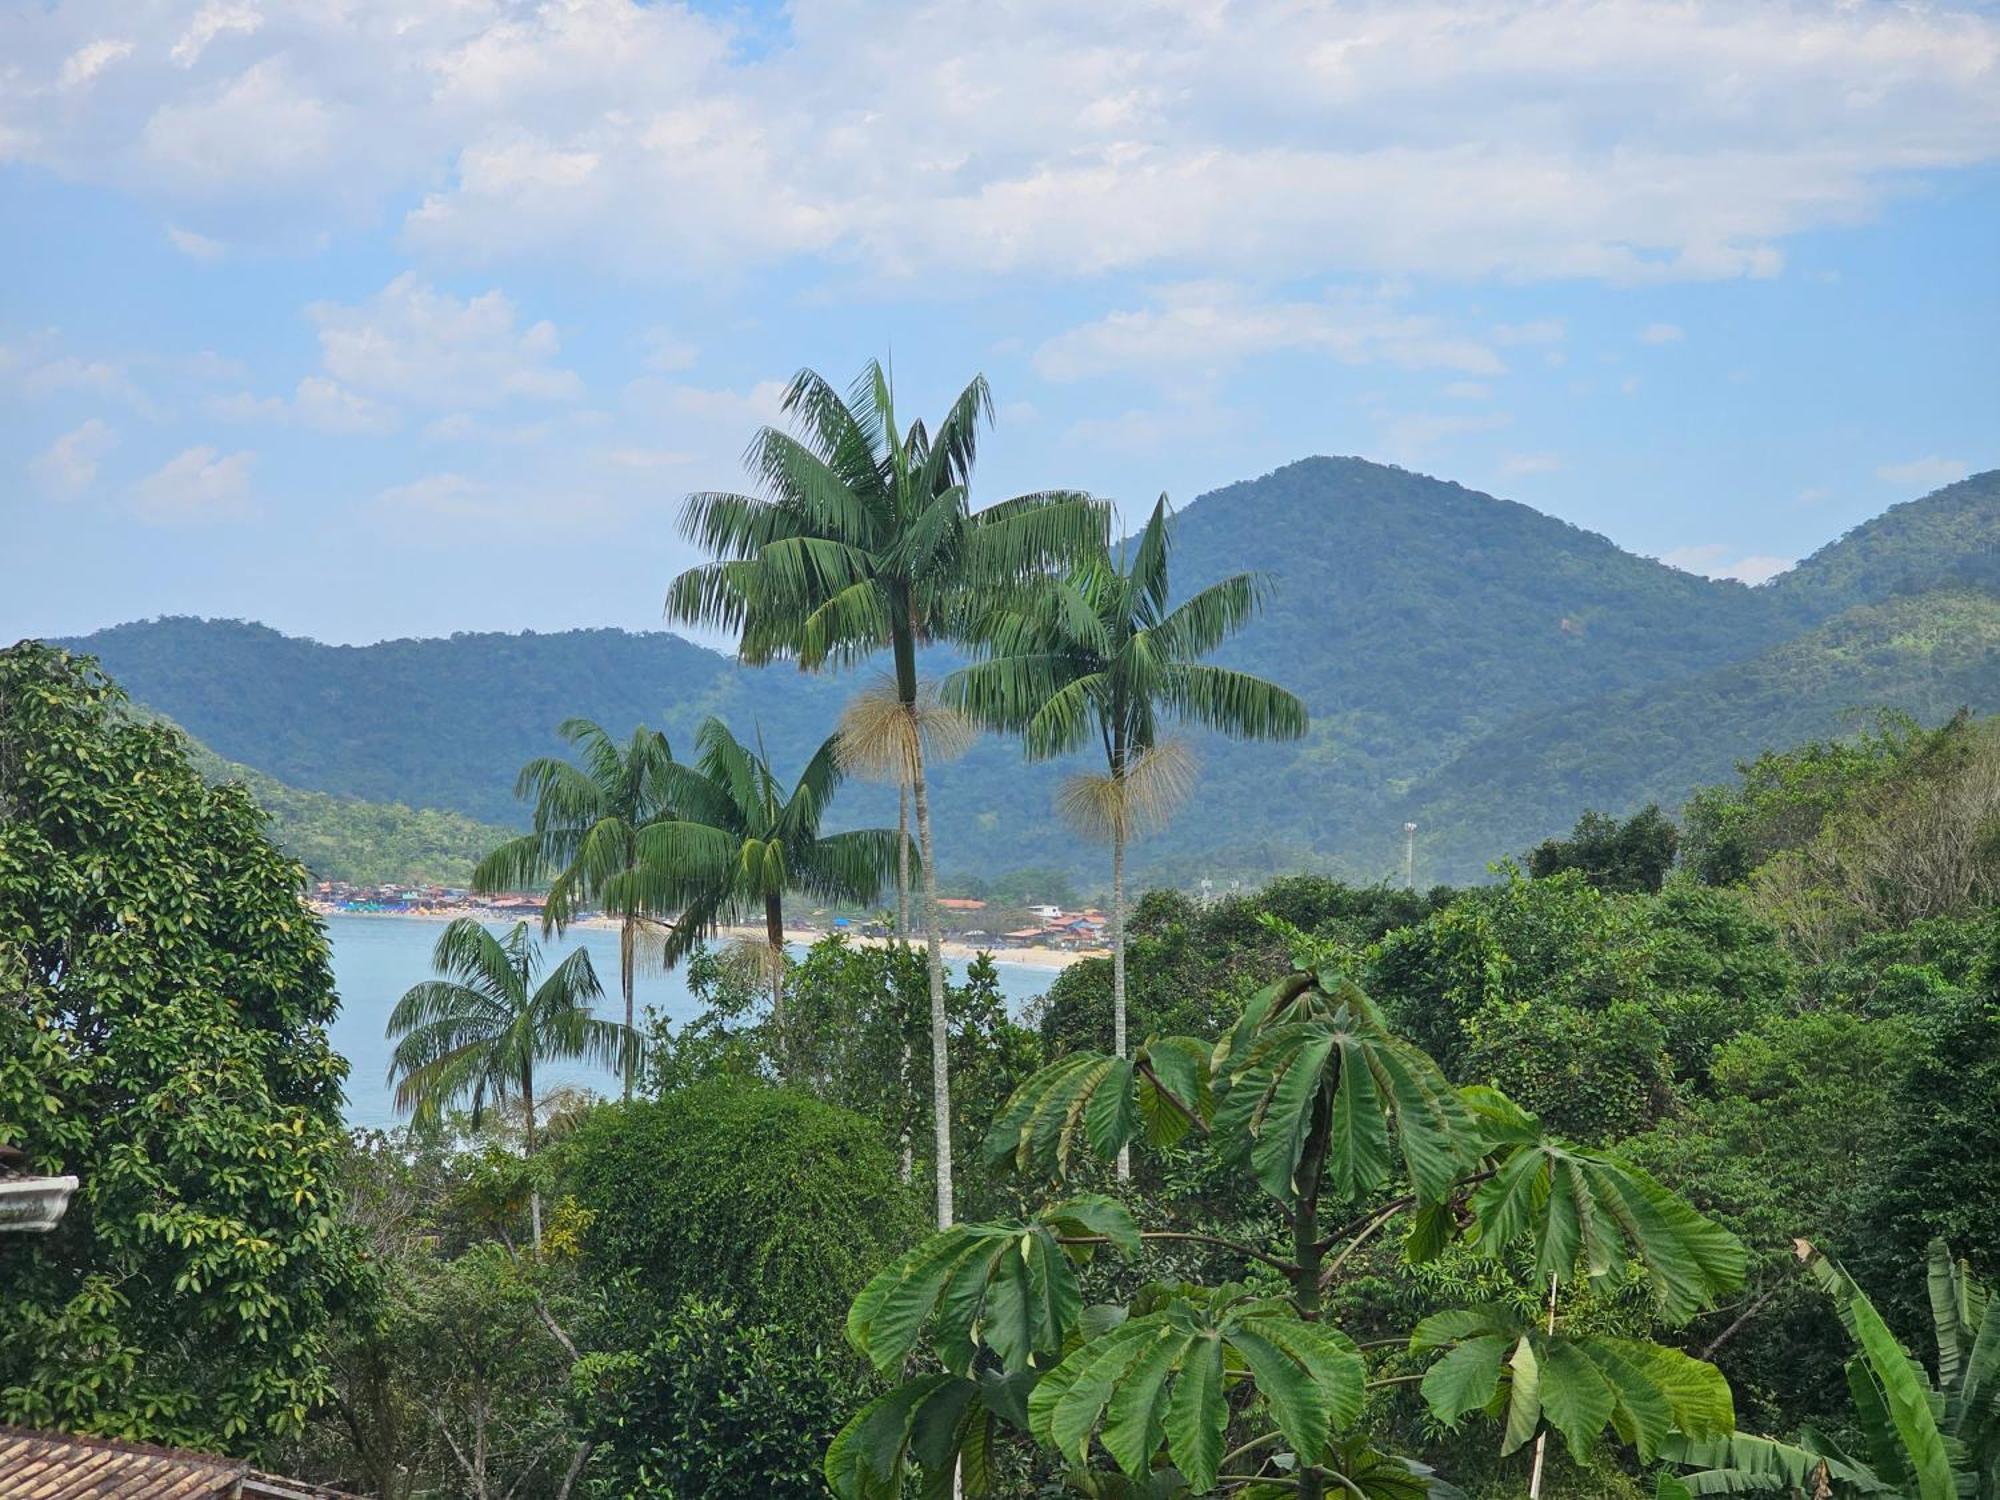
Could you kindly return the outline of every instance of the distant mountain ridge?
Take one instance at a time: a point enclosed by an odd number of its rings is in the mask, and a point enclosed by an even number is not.
[[[1402,822],[1418,821],[1424,879],[1476,879],[1489,861],[1569,824],[1586,804],[1615,812],[1652,798],[1672,803],[1761,746],[1841,731],[1856,709],[2000,708],[2000,653],[1985,649],[2000,575],[2000,471],[1982,474],[1885,513],[1817,552],[1780,581],[1756,589],[1681,572],[1514,502],[1358,458],[1314,458],[1205,495],[1180,511],[1173,567],[1177,595],[1244,567],[1269,572],[1279,587],[1268,610],[1218,655],[1280,680],[1307,700],[1315,722],[1305,742],[1280,746],[1198,741],[1204,769],[1196,799],[1165,834],[1138,847],[1137,868],[1160,878],[1263,873],[1312,865],[1371,880],[1398,870]],[[122,625],[66,644],[96,654],[137,699],[171,715],[219,752],[297,786],[519,823],[511,782],[522,760],[555,748],[554,724],[579,713],[620,731],[641,720],[666,730],[678,749],[709,711],[761,733],[780,764],[798,765],[866,675],[812,676],[781,666],[756,671],[670,634],[591,630],[326,646],[241,622],[168,619]],[[1061,865],[1096,873],[1097,852],[1079,847],[1050,812],[1062,767],[1024,767],[1013,746],[989,739],[937,776],[940,862],[945,872]],[[842,798],[841,823],[893,821],[893,800],[879,787],[858,787]]]

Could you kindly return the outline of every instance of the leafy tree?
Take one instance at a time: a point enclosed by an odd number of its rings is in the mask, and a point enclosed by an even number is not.
[[[641,831],[673,815],[666,784],[674,761],[666,736],[639,725],[623,748],[594,721],[571,717],[558,726],[558,735],[578,749],[582,765],[555,757],[538,757],[524,765],[516,781],[516,796],[534,800],[534,831],[500,846],[481,860],[474,874],[475,888],[487,891],[520,888],[552,876],[543,915],[543,936],[562,930],[586,904],[594,904],[620,921],[620,983],[627,1032],[635,1030],[634,977],[639,935],[647,920],[663,909],[648,906],[649,888],[642,876]],[[628,1098],[634,1082],[628,1065],[623,1084]]]
[[[750,1079],[713,1079],[662,1096],[594,1110],[566,1137],[556,1159],[558,1180],[589,1217],[582,1248],[585,1271],[613,1286],[624,1308],[645,1327],[657,1326],[685,1296],[726,1302],[749,1323],[784,1323],[806,1341],[837,1336],[844,1305],[883,1257],[900,1249],[920,1230],[922,1219],[878,1129],[869,1121],[798,1092]]]
[[[2000,1377],[2000,1307],[1967,1266],[1956,1262],[1941,1239],[1928,1249],[1928,1290],[1935,1347],[1935,1377],[1902,1346],[1871,1300],[1837,1263],[1802,1239],[1797,1248],[1812,1281],[1830,1301],[1855,1350],[1845,1369],[1866,1451],[1852,1455],[1819,1433],[1808,1431],[1795,1444],[1744,1435],[1669,1439],[1662,1455],[1703,1472],[1661,1481],[1658,1500],[1687,1500],[1707,1494],[1776,1493],[1812,1500],[1864,1495],[1898,1496],[1906,1500],[1991,1500],[2000,1494],[2000,1411],[1995,1411],[1994,1384]]]
[[[1544,878],[1570,870],[1578,870],[1593,887],[1613,893],[1659,892],[1672,868],[1679,844],[1679,831],[1656,804],[1650,804],[1622,822],[1596,811],[1585,811],[1567,839],[1548,839],[1526,855],[1527,870],[1535,878]]]
[[[433,1125],[450,1107],[469,1106],[476,1126],[488,1101],[520,1100],[528,1156],[536,1152],[536,1068],[553,1061],[584,1061],[634,1070],[640,1049],[635,1031],[592,1015],[589,1004],[603,993],[586,949],[579,948],[541,977],[541,950],[523,921],[498,938],[473,917],[448,923],[434,949],[433,965],[440,978],[411,986],[392,1011],[387,1030],[397,1040],[389,1068],[398,1110],[413,1112],[418,1125]],[[538,1189],[531,1199],[534,1244],[539,1251],[542,1235]]]
[[[815,1342],[789,1322],[750,1322],[728,1305],[692,1295],[677,1303],[644,1348],[584,1357],[575,1375],[582,1421],[593,1438],[587,1493],[611,1500],[638,1495],[699,1496],[709,1500],[819,1500],[826,1493],[819,1466],[828,1443],[869,1385],[866,1368],[837,1342]]]
[[[130,719],[121,693],[89,662],[31,641],[0,652],[0,1143],[24,1150],[34,1170],[77,1175],[82,1183],[56,1232],[8,1238],[0,1335],[0,1421],[161,1441],[254,1455],[297,1433],[327,1391],[330,1324],[362,1286],[353,1241],[339,1228],[336,1182],[344,1062],[329,1048],[325,1028],[337,1009],[324,936],[300,898],[304,872],[267,842],[263,819],[241,787],[205,785],[175,730]]]
[[[992,413],[985,379],[968,384],[933,432],[920,422],[899,429],[888,372],[871,361],[846,398],[811,370],[796,375],[783,402],[798,434],[767,428],[752,442],[749,463],[767,496],[701,492],[688,499],[681,529],[719,559],[679,576],[669,590],[665,610],[674,621],[740,631],[740,654],[754,664],[789,655],[809,670],[892,651],[893,684],[853,705],[843,728],[844,754],[852,764],[873,767],[911,790],[921,856],[929,956],[938,1223],[953,1221],[947,1021],[926,760],[953,731],[919,685],[916,648],[961,629],[973,591],[1011,585],[1104,542],[1106,509],[1078,494],[1030,494],[974,512],[968,492],[981,420]]]
[[[1029,759],[1057,757],[1097,741],[1105,756],[1104,772],[1071,776],[1059,800],[1066,817],[1089,836],[1107,839],[1112,847],[1111,937],[1113,1054],[1126,1056],[1125,858],[1128,841],[1165,822],[1192,787],[1193,765],[1186,745],[1160,736],[1162,717],[1253,740],[1297,738],[1306,732],[1307,710],[1294,695],[1254,675],[1201,661],[1252,618],[1268,585],[1244,572],[1211,584],[1170,611],[1168,570],[1171,541],[1167,498],[1163,494],[1134,544],[1072,565],[1064,575],[1039,581],[977,621],[972,632],[985,657],[946,680],[945,698],[983,724],[1021,736]],[[1129,1155],[1120,1153],[1117,1176],[1129,1177]]]
[[[837,735],[824,740],[788,793],[762,754],[741,744],[721,720],[710,718],[700,728],[698,767],[675,766],[669,776],[677,813],[644,829],[636,843],[653,906],[681,905],[684,914],[666,952],[676,958],[720,923],[754,910],[765,923],[774,1023],[783,1039],[784,899],[787,891],[802,891],[823,902],[873,902],[895,869],[902,842],[892,829],[869,829],[823,834],[820,826],[842,777]]]
[[[1386,1029],[1361,991],[1334,973],[1297,972],[1258,993],[1220,1042],[1154,1037],[1131,1058],[1077,1053],[1030,1079],[995,1122],[987,1160],[1060,1176],[1082,1150],[1107,1158],[1136,1136],[1163,1148],[1197,1136],[1280,1207],[1289,1229],[1279,1249],[1225,1244],[1248,1278],[1215,1286],[1156,1280],[1122,1305],[1088,1305],[1080,1270],[1099,1251],[1132,1261],[1157,1244],[1211,1238],[1200,1230],[1142,1230],[1123,1206],[1102,1196],[1075,1196],[1017,1221],[964,1224],[931,1237],[872,1280],[849,1310],[848,1335],[884,1375],[902,1370],[928,1331],[935,1363],[861,1409],[827,1451],[827,1480],[843,1500],[898,1496],[912,1464],[939,1493],[956,1468],[969,1494],[986,1493],[1002,1441],[1021,1432],[1066,1464],[1083,1493],[1412,1496],[1432,1492],[1422,1469],[1377,1447],[1362,1422],[1370,1391],[1416,1380],[1439,1422],[1485,1409],[1504,1416],[1503,1452],[1515,1452],[1551,1429],[1582,1455],[1609,1429],[1649,1461],[1672,1432],[1718,1438],[1733,1428],[1729,1390],[1715,1369],[1673,1349],[1487,1305],[1439,1311],[1376,1359],[1324,1317],[1327,1296],[1357,1248],[1402,1221],[1406,1257],[1427,1264],[1455,1246],[1501,1261],[1518,1247],[1541,1285],[1638,1279],[1668,1321],[1685,1319],[1740,1283],[1745,1254],[1734,1238],[1618,1158],[1561,1143],[1494,1089],[1453,1090],[1430,1058]]]

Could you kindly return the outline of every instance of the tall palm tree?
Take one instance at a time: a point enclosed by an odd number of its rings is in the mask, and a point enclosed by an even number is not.
[[[795,890],[828,901],[873,902],[896,867],[896,832],[883,828],[821,834],[821,823],[844,773],[838,757],[838,734],[823,742],[788,791],[761,750],[742,745],[720,718],[709,717],[698,730],[696,765],[675,764],[666,775],[678,816],[650,824],[638,834],[637,846],[648,904],[656,909],[679,908],[683,915],[665,950],[669,960],[681,956],[698,938],[724,922],[753,914],[764,918],[772,978],[773,1020],[783,1049],[784,898]]]
[[[1202,659],[1250,618],[1268,592],[1264,579],[1248,573],[1225,577],[1169,610],[1170,510],[1163,494],[1134,544],[1075,565],[1062,576],[1037,580],[990,610],[969,632],[986,658],[953,674],[945,684],[945,700],[984,725],[1021,735],[1030,759],[1070,753],[1095,738],[1106,756],[1104,773],[1073,776],[1064,786],[1059,803],[1074,824],[1112,846],[1113,1045],[1120,1058],[1127,1052],[1124,868],[1128,841],[1162,824],[1192,787],[1193,762],[1183,742],[1160,737],[1162,717],[1249,739],[1296,738],[1306,730],[1307,710],[1296,696],[1255,675],[1203,663]],[[1120,1151],[1118,1176],[1129,1176],[1129,1157]]]
[[[534,800],[533,831],[501,846],[480,862],[474,873],[474,889],[489,891],[521,888],[553,876],[543,918],[543,936],[562,931],[584,905],[592,904],[620,921],[620,982],[626,1028],[634,1028],[634,973],[640,934],[650,918],[643,897],[638,840],[640,830],[671,815],[665,780],[674,758],[664,735],[640,725],[622,747],[594,721],[572,717],[558,726],[558,735],[578,749],[581,765],[559,757],[539,757],[525,764],[516,781],[516,796]],[[625,1097],[630,1098],[633,1080],[629,1071],[623,1081]]]
[[[783,401],[796,433],[766,427],[752,443],[747,460],[763,494],[697,493],[686,502],[681,529],[718,559],[680,575],[669,589],[665,613],[676,622],[740,631],[740,655],[754,663],[789,655],[808,670],[857,661],[886,647],[894,674],[884,690],[862,696],[843,721],[842,757],[852,766],[885,772],[910,788],[917,830],[928,944],[939,1224],[953,1221],[946,1013],[926,764],[960,735],[918,679],[917,647],[956,634],[980,590],[1005,587],[1104,543],[1108,510],[1084,495],[1067,491],[1026,495],[974,512],[968,491],[981,423],[991,419],[991,398],[983,376],[970,382],[933,432],[920,422],[899,428],[888,372],[872,361],[845,397],[811,370],[795,376]]]
[[[396,1107],[423,1123],[433,1122],[449,1108],[468,1105],[476,1126],[489,1102],[520,1100],[528,1156],[536,1150],[535,1071],[544,1062],[577,1061],[625,1068],[628,1078],[641,1050],[634,1029],[593,1016],[589,1005],[603,993],[587,951],[579,948],[542,977],[542,950],[523,921],[498,938],[474,918],[460,918],[448,924],[435,947],[432,963],[438,978],[414,985],[402,996],[389,1019],[386,1036],[396,1041],[388,1072]],[[530,1193],[534,1244],[539,1250],[541,1233],[538,1191]]]

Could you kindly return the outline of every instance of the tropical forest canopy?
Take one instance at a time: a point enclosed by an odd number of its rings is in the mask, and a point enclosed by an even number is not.
[[[1312,727],[1297,743],[1246,743],[1196,736],[1201,792],[1164,833],[1134,845],[1133,868],[1174,883],[1313,868],[1369,882],[1402,871],[1402,823],[1415,820],[1422,880],[1478,880],[1496,851],[1519,850],[1591,809],[1624,815],[1652,801],[1670,810],[1765,747],[1854,731],[1877,709],[1900,709],[1934,725],[1960,707],[2000,707],[2000,474],[1984,473],[1885,512],[1760,589],[1683,573],[1517,504],[1363,459],[1310,459],[1193,500],[1177,516],[1174,581],[1189,592],[1246,569],[1269,576],[1273,597],[1214,660],[1271,674],[1306,703]],[[519,824],[512,775],[530,757],[556,749],[552,726],[577,713],[606,725],[657,724],[679,750],[711,713],[758,731],[777,761],[802,764],[850,695],[853,682],[815,673],[751,670],[676,636],[604,630],[324,646],[242,622],[167,619],[107,629],[74,644],[99,656],[141,703],[173,718],[218,752],[295,788]],[[991,737],[936,774],[944,879],[1056,864],[1097,873],[1081,852],[1044,836],[1059,781],[1073,765],[1024,766],[1012,746]],[[894,821],[893,797],[856,785],[840,814],[856,825]]]
[[[496,1087],[391,1134],[339,1135],[324,944],[242,788],[209,786],[172,728],[134,719],[90,667],[29,645],[0,656],[0,1142],[86,1183],[59,1233],[9,1248],[11,1317],[0,1329],[0,1417],[232,1451],[353,1493],[386,1496],[902,1496],[907,1485],[976,1496],[1358,1494],[1369,1500],[1786,1496],[2000,1497],[2000,1305],[1988,1297],[2000,1244],[2000,720],[1881,715],[1854,734],[1768,749],[1694,795],[1682,816],[1591,813],[1536,843],[1494,883],[1413,891],[1296,874],[1206,906],[1164,889],[1139,899],[1128,932],[1130,1052],[1110,1048],[1111,960],[1078,962],[1024,1015],[1010,1016],[984,963],[946,989],[958,1222],[931,1230],[927,967],[920,947],[823,940],[776,975],[754,947],[697,948],[688,975],[705,1012],[677,1029],[651,1020],[631,1099],[546,1098],[531,1116],[505,1086],[516,1023],[489,1035]],[[607,984],[523,930],[505,960],[438,958],[554,1043]],[[456,1000],[413,974],[412,998],[444,1015]]]

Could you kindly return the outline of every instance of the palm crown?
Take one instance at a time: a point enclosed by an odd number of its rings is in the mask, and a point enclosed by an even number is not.
[[[1029,494],[974,512],[968,488],[981,421],[991,418],[991,397],[983,377],[969,382],[932,433],[921,421],[899,428],[888,373],[871,361],[845,399],[824,378],[809,370],[796,375],[783,401],[797,433],[765,428],[752,443],[747,460],[766,495],[698,492],[686,502],[681,529],[718,559],[681,575],[668,591],[667,615],[681,622],[740,631],[742,656],[753,663],[792,654],[807,668],[853,661],[885,647],[895,651],[898,682],[906,702],[914,695],[914,646],[952,633],[966,613],[967,591],[1012,582],[1103,541],[1107,510],[1075,491]]]
[[[947,679],[946,696],[981,722],[1022,736],[1030,757],[1044,758],[1079,749],[1094,736],[1101,741],[1110,773],[1121,777],[1159,744],[1162,716],[1250,738],[1296,737],[1306,729],[1307,712],[1296,696],[1253,674],[1203,663],[1203,658],[1251,617],[1268,591],[1264,579],[1248,573],[1225,577],[1169,610],[1169,512],[1163,495],[1130,551],[1116,559],[1104,554],[1072,567],[1065,575],[1037,580],[977,621],[972,633],[988,657]]]
[[[516,795],[534,802],[533,831],[503,845],[480,862],[474,873],[474,887],[481,890],[517,888],[554,874],[544,911],[544,933],[564,927],[584,905],[593,903],[613,915],[638,916],[644,911],[642,885],[636,880],[638,831],[669,815],[668,768],[674,764],[667,738],[641,724],[622,747],[601,726],[585,718],[571,718],[559,725],[558,734],[578,750],[581,764],[557,757],[539,757],[526,763],[517,778]]]
[[[447,925],[434,950],[433,966],[440,977],[412,986],[395,1006],[387,1031],[397,1042],[389,1068],[396,1106],[427,1123],[454,1106],[469,1106],[476,1124],[488,1102],[520,1098],[528,1114],[528,1142],[533,1149],[534,1074],[539,1065],[558,1060],[628,1067],[639,1047],[630,1028],[593,1016],[589,1006],[602,992],[587,951],[579,948],[543,975],[541,949],[524,921],[499,938],[473,918],[460,918]]]
[[[772,942],[781,941],[781,901],[789,891],[801,891],[823,900],[873,902],[896,867],[895,830],[865,829],[821,835],[821,823],[842,776],[835,736],[823,742],[788,791],[761,751],[742,745],[721,720],[710,717],[698,731],[698,764],[675,765],[667,777],[679,816],[650,824],[637,839],[649,903],[681,907],[683,915],[667,948],[673,958],[718,923],[756,910],[773,922]]]

